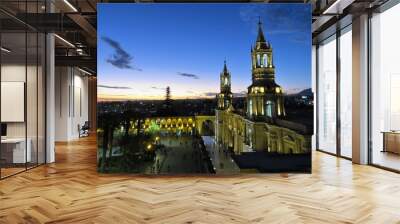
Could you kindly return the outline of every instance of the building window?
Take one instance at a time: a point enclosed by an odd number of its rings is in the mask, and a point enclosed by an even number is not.
[[[263,54],[263,67],[267,67],[267,55],[265,54]]]
[[[261,106],[261,114],[263,117],[264,113],[264,108],[265,107]],[[263,99],[261,102],[261,105],[263,105]]]
[[[315,122],[316,135],[315,139],[317,144],[312,148],[314,148],[348,158],[352,157],[352,72],[352,26],[351,24],[338,31],[339,36],[333,35],[320,43],[315,51],[315,63],[312,68],[317,70],[315,79],[316,85],[316,98],[317,102],[315,112],[317,119]]]
[[[399,99],[400,93],[400,70],[398,56],[400,49],[399,41],[400,37],[398,30],[398,21],[400,21],[400,3],[379,14],[374,15],[371,19],[371,42],[372,52],[371,59],[371,71],[370,84],[371,88],[370,99],[370,122],[371,120],[370,129],[372,143],[371,148],[371,163],[400,171],[400,103]]]
[[[347,28],[341,31],[340,42],[340,107],[340,155],[350,158],[352,157],[352,33],[351,26],[348,26]]]
[[[272,102],[268,100],[266,103],[266,116],[268,117],[272,117]]]
[[[253,108],[252,100],[251,98],[249,101],[249,114],[252,115],[253,113],[253,109],[252,106]]]
[[[318,123],[318,149],[336,154],[337,132],[336,127],[336,78],[337,74],[336,67],[336,36],[334,35],[319,44],[318,53],[318,88],[317,99],[318,101],[317,110],[319,122]]]

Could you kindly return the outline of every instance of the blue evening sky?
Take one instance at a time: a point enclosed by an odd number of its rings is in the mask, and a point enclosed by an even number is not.
[[[251,83],[251,64],[250,47],[255,43],[257,32],[257,23],[260,16],[265,37],[272,44],[277,83],[288,93],[299,91],[311,87],[311,10],[309,4],[258,4],[254,3],[218,4],[98,4],[98,82],[100,99],[147,99],[164,98],[166,86],[170,86],[172,98],[194,98],[211,96],[219,91],[219,75],[222,70],[225,58],[232,77],[232,93],[243,93]]]

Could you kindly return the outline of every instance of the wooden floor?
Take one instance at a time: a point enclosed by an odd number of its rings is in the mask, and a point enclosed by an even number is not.
[[[146,177],[127,175],[101,175],[96,172],[96,148],[94,137],[75,142],[57,145],[57,163],[40,167],[0,181],[0,223],[139,223],[214,223],[218,224],[233,223],[370,223],[377,224],[400,223],[400,175],[369,166],[352,165],[351,162],[318,152],[313,154],[313,174],[282,174],[248,175],[224,177]]]
[[[13,175],[17,173],[18,173],[22,172],[26,170],[24,166],[23,168],[17,167],[18,168],[12,167],[9,167],[5,168],[0,168],[1,170],[1,176],[2,178],[5,177]]]

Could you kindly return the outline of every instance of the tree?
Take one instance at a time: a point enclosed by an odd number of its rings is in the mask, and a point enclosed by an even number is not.
[[[168,85],[166,88],[166,92],[165,105],[168,111],[169,109],[170,111],[172,101],[171,99],[171,95],[170,88]]]
[[[102,145],[100,146],[102,150],[101,163],[101,171],[104,172],[105,172],[105,168],[106,164],[105,162],[106,158],[106,154],[108,149],[108,145],[109,139],[108,140],[109,134],[109,122],[110,117],[108,113],[100,113],[98,117],[98,128],[103,130],[102,135]]]
[[[133,121],[141,117],[139,113],[134,111],[134,109],[132,103],[128,102],[126,105],[124,110],[122,114],[122,122],[121,122],[124,128],[124,136],[125,138],[129,137],[129,131],[131,127],[131,121]]]
[[[108,112],[106,113],[101,113],[98,118],[98,122],[99,128],[103,129],[102,151],[101,166],[101,171],[104,172],[106,171],[107,161],[107,157],[106,159],[107,150],[109,153],[108,164],[108,168],[110,168],[111,164],[112,149],[113,139],[113,134],[116,127],[120,124],[121,120],[120,121],[120,116],[114,112]]]
[[[174,114],[174,110],[172,108],[172,102],[171,95],[171,91],[169,86],[166,87],[166,92],[165,99],[162,110],[159,111],[161,112],[160,115],[163,116],[169,116]]]
[[[160,127],[155,121],[151,121],[149,128],[149,132],[151,136],[155,135],[156,134],[160,131]]]

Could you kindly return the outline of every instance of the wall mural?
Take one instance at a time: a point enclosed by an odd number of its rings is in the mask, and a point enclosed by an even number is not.
[[[311,89],[311,7],[306,4],[245,4],[98,4],[98,25],[98,171],[106,173],[175,174],[222,174],[284,172],[311,172],[311,138],[313,131],[313,93]]]

